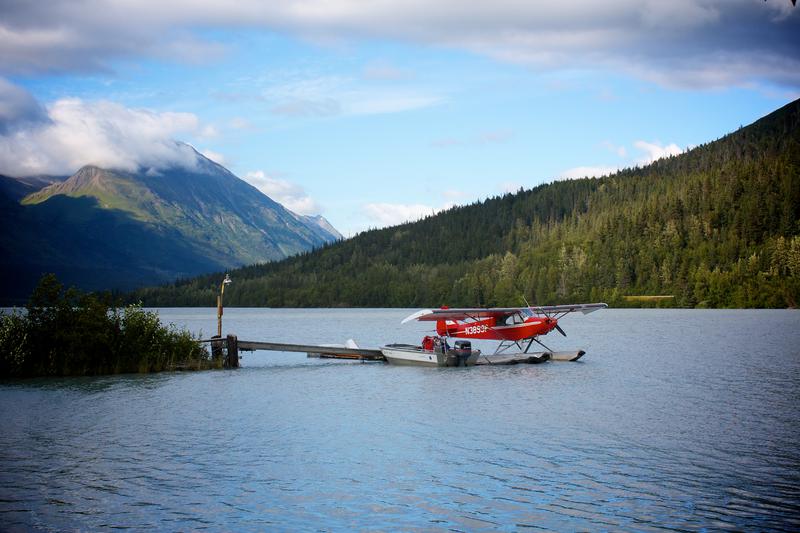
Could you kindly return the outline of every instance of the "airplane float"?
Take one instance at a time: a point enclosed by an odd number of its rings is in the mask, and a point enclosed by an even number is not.
[[[392,344],[381,347],[381,351],[388,362],[396,364],[438,366],[473,366],[481,355],[480,350],[472,350],[470,341],[456,341],[453,349],[448,342],[449,338],[462,339],[493,340],[501,342],[492,356],[501,355],[516,346],[520,351],[518,355],[527,354],[535,342],[546,350],[538,359],[517,357],[520,361],[537,362],[550,359],[575,361],[584,355],[584,351],[570,352],[553,352],[538,339],[554,330],[566,336],[558,321],[568,314],[575,312],[586,314],[608,307],[606,303],[590,303],[547,306],[510,307],[498,308],[455,308],[423,309],[405,318],[402,323],[414,321],[436,321],[436,336],[425,336],[420,346],[404,344]],[[490,364],[491,358],[484,356]]]

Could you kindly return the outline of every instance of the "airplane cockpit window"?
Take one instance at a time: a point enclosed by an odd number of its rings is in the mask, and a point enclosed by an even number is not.
[[[525,321],[520,313],[514,313],[510,315],[503,321],[506,325],[510,325],[519,324]]]

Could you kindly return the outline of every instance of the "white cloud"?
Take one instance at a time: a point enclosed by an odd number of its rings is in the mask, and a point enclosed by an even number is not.
[[[213,151],[209,149],[205,149],[200,151],[201,154],[211,160],[223,166],[227,165],[226,159],[224,155],[218,152]]]
[[[410,88],[400,89],[387,87],[382,85],[366,85],[355,78],[339,76],[313,76],[299,71],[275,73],[272,78],[258,81],[264,84],[260,97],[271,105],[271,111],[279,115],[305,117],[321,117],[341,115],[369,115],[394,113],[430,107],[442,102],[442,97]]]
[[[304,188],[297,184],[278,178],[273,177],[260,170],[249,172],[242,178],[257,188],[262,192],[288,209],[300,215],[306,215],[319,214],[322,210],[319,204],[307,194]]]
[[[0,135],[7,134],[19,128],[27,128],[38,124],[47,123],[49,119],[46,111],[32,95],[20,87],[12,84],[3,78],[0,78]]]
[[[206,139],[210,139],[215,138],[219,136],[219,132],[215,126],[211,125],[204,125],[195,133],[199,138]]]
[[[205,65],[221,59],[226,56],[229,51],[228,46],[222,43],[206,41],[198,37],[192,35],[185,31],[180,31],[178,35],[171,38],[153,51],[153,55],[159,57],[169,60],[173,60],[196,65]]]
[[[88,164],[124,170],[135,170],[140,167],[161,167],[173,165],[193,167],[197,160],[195,152],[190,146],[173,140],[176,136],[202,133],[204,127],[196,116],[190,113],[155,112],[144,109],[133,109],[108,101],[89,102],[73,98],[63,98],[44,108],[36,121],[29,120],[30,112],[14,115],[8,120],[0,119],[4,125],[0,130],[0,173],[18,176],[37,174],[69,174]],[[8,99],[7,95],[18,98],[22,89],[7,83],[0,85],[0,103]]]
[[[619,170],[619,167],[597,166],[580,166],[571,168],[564,171],[558,176],[558,179],[578,179],[588,177],[599,177],[609,175]]]
[[[378,228],[396,225],[411,221],[415,221],[434,214],[445,208],[435,208],[431,206],[422,204],[377,203],[368,203],[363,206],[363,210],[366,217]]]
[[[580,166],[568,169],[562,172],[558,175],[557,179],[577,179],[587,177],[599,177],[609,175],[614,173],[626,166],[643,165],[647,165],[657,160],[662,158],[680,154],[684,152],[676,143],[671,143],[664,145],[658,142],[649,142],[641,140],[634,141],[634,147],[640,152],[640,156],[634,160],[627,160],[624,164],[617,166]],[[615,153],[621,157],[626,157],[629,151],[623,146],[618,146],[609,141],[605,141],[600,144],[605,148]]]
[[[107,70],[114,59],[140,56],[167,57],[190,62],[213,60],[226,52],[226,46],[196,32],[195,28],[262,28],[272,31],[291,32],[311,42],[341,45],[355,39],[395,40],[468,50],[493,58],[527,64],[540,69],[595,68],[623,71],[670,86],[717,87],[767,81],[793,87],[800,87],[800,12],[786,0],[617,0],[541,2],[497,0],[490,3],[441,0],[434,2],[326,0],[271,2],[240,0],[234,6],[214,0],[139,0],[135,2],[95,1],[89,11],[84,2],[53,0],[49,2],[14,2],[4,8],[0,27],[0,71],[25,74]],[[374,79],[397,79],[403,74],[391,65],[370,65],[363,74]]]
[[[634,146],[645,154],[645,155],[637,160],[637,163],[644,165],[651,163],[662,158],[680,154],[684,151],[674,143],[671,143],[664,146],[657,142],[652,143],[641,140],[634,142]]]
[[[606,140],[601,143],[601,146],[612,152],[617,154],[620,157],[627,157],[627,150],[623,145],[618,146],[610,141]]]

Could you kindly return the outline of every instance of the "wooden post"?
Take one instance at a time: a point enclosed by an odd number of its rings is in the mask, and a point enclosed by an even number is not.
[[[237,336],[229,334],[226,339],[227,343],[227,367],[232,368],[239,368],[238,341]]]
[[[223,359],[223,344],[222,340],[220,336],[213,336],[212,339],[211,346],[212,360],[217,361]]]
[[[218,329],[217,336],[220,337],[222,336],[222,318],[223,314],[222,299],[222,292],[217,298],[217,309]],[[223,287],[224,290],[224,284]]]

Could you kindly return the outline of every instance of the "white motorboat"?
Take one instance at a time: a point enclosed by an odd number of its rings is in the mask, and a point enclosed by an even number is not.
[[[381,347],[380,351],[390,364],[401,365],[432,366],[438,367],[461,366],[474,366],[480,355],[480,350],[471,350],[471,343],[467,341],[457,341],[455,348],[450,348],[444,340],[435,336],[433,346],[419,346],[407,344],[391,344]]]

